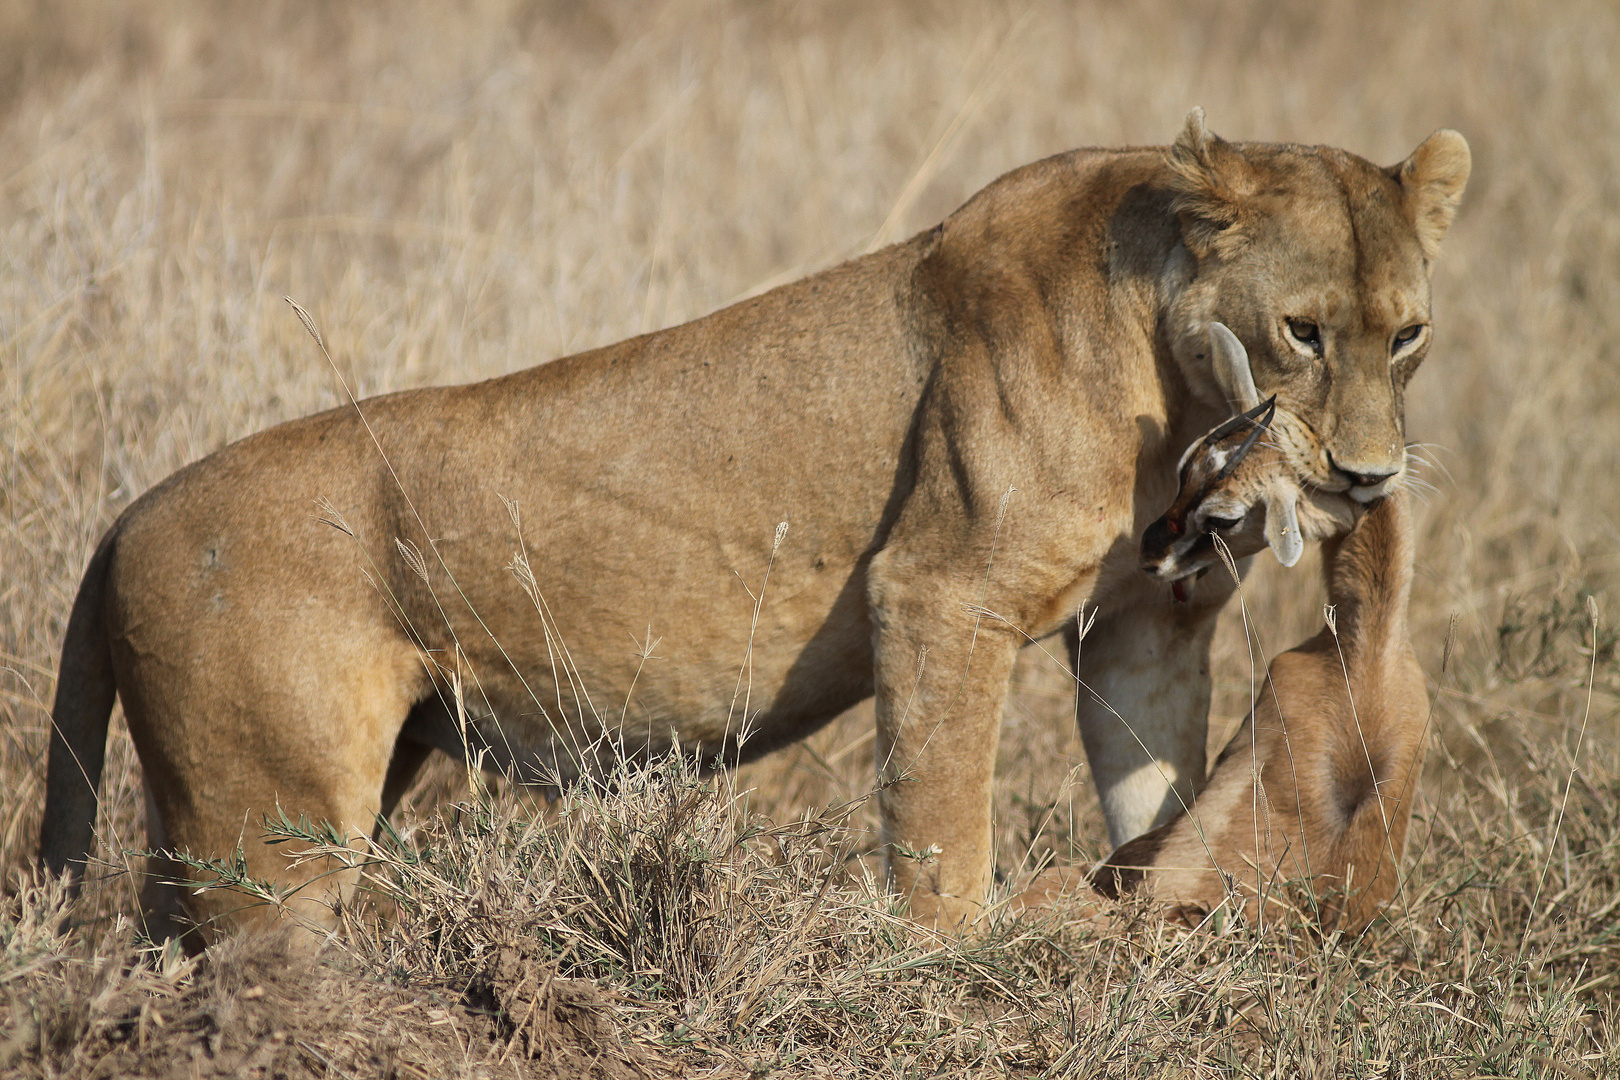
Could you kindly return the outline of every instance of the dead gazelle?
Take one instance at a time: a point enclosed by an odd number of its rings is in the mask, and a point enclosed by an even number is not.
[[[1270,542],[1284,564],[1297,561],[1302,541],[1354,521],[1348,535],[1324,544],[1328,626],[1273,661],[1248,718],[1217,761],[1213,774],[1189,812],[1117,849],[1093,875],[1093,885],[1109,896],[1140,888],[1195,915],[1232,900],[1254,918],[1266,907],[1295,903],[1282,886],[1298,882],[1323,925],[1354,931],[1364,927],[1396,891],[1416,782],[1421,768],[1428,706],[1425,681],[1409,639],[1407,617],[1414,547],[1407,494],[1399,489],[1363,509],[1345,496],[1303,491],[1274,441],[1256,437],[1269,419],[1273,440],[1284,412],[1249,401],[1244,418],[1254,431],[1230,423],[1194,445],[1180,467],[1184,486],[1172,509],[1144,538],[1144,566],[1170,581],[1183,581],[1216,561],[1211,534],[1222,535],[1238,558]],[[1262,525],[1248,519],[1263,507]]]

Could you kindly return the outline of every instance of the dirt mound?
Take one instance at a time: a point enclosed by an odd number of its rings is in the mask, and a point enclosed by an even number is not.
[[[499,1038],[509,1046],[507,1052],[524,1056],[539,1067],[537,1075],[562,1078],[589,1077],[605,1080],[651,1076],[654,1066],[646,1053],[620,1039],[611,1017],[611,1002],[591,982],[558,978],[553,967],[535,958],[541,951],[537,943],[521,940],[499,948],[469,987],[464,1003],[469,1009],[483,1011],[498,1028]]]

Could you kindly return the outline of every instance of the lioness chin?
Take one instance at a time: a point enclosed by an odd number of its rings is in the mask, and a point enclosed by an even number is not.
[[[125,509],[93,555],[69,619],[55,704],[41,858],[53,872],[82,863],[90,846],[109,710],[121,699],[148,784],[153,844],[211,857],[242,850],[250,873],[290,886],[314,875],[259,839],[266,812],[326,821],[349,836],[369,835],[434,748],[556,786],[600,767],[604,755],[644,758],[679,744],[707,761],[738,762],[803,737],[855,702],[875,694],[884,830],[894,886],[921,919],[954,925],[979,914],[991,885],[991,775],[1002,706],[1020,643],[1063,627],[1083,601],[1102,613],[1078,658],[1080,727],[1115,843],[1167,821],[1203,780],[1210,633],[1230,588],[1210,585],[1184,605],[1137,569],[1136,537],[1172,500],[1180,449],[1231,411],[1208,359],[1208,324],[1221,320],[1247,345],[1257,385],[1320,435],[1319,459],[1298,464],[1308,484],[1372,500],[1398,479],[1403,467],[1403,388],[1429,347],[1429,271],[1470,171],[1465,140],[1441,130],[1390,169],[1332,148],[1224,142],[1194,112],[1173,147],[1075,150],[1007,173],[930,231],[696,321],[474,385],[399,392],[283,425],[237,442],[177,472]],[[186,914],[209,932],[255,919],[237,896],[188,894]],[[322,924],[354,877],[335,872],[305,887],[287,910]],[[735,690],[746,655],[747,713]]]

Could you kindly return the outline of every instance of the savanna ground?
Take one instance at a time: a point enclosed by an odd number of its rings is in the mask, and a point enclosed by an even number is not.
[[[1620,690],[1615,607],[1620,545],[1620,12],[1608,3],[992,4],[509,2],[371,5],[51,3],[0,4],[0,1053],[0,1072],[23,1075],[529,1075],[1576,1076],[1620,1071]],[[696,779],[678,768],[628,779],[611,795],[579,793],[551,827],[442,762],[412,795],[370,874],[384,916],[360,915],[318,962],[289,955],[277,941],[236,941],[197,961],[145,947],[136,933],[132,851],[143,846],[139,767],[116,715],[99,825],[102,862],[64,929],[60,892],[31,879],[56,654],[79,573],[102,530],[133,497],[184,463],[270,424],[342,402],[342,386],[280,297],[290,294],[314,313],[344,378],[361,394],[493,375],[687,318],[930,225],[1003,170],[1078,145],[1167,142],[1195,103],[1224,136],[1331,143],[1391,163],[1438,126],[1460,128],[1474,147],[1474,177],[1435,280],[1436,346],[1411,391],[1410,432],[1430,462],[1413,615],[1433,702],[1430,750],[1401,894],[1386,920],[1355,941],[1274,925],[1186,935],[1124,908],[1106,934],[1057,908],[945,944],[914,938],[873,889],[870,718],[861,710],[733,778]],[[1002,872],[1101,854],[1103,830],[1072,722],[1069,677],[1053,647],[1027,650],[1005,724],[997,814]],[[1322,615],[1313,576],[1264,564],[1243,586],[1249,628],[1268,656],[1312,633]],[[1230,732],[1248,702],[1251,652],[1235,609],[1219,640],[1213,741]]]

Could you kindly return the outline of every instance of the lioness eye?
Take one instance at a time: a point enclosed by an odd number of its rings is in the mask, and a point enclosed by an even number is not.
[[[1396,334],[1393,340],[1392,353],[1401,350],[1417,339],[1423,329],[1423,324],[1414,324],[1403,329]]]
[[[1322,346],[1320,331],[1318,325],[1310,320],[1288,317],[1285,321],[1289,335],[1297,342],[1314,352],[1320,354]]]

